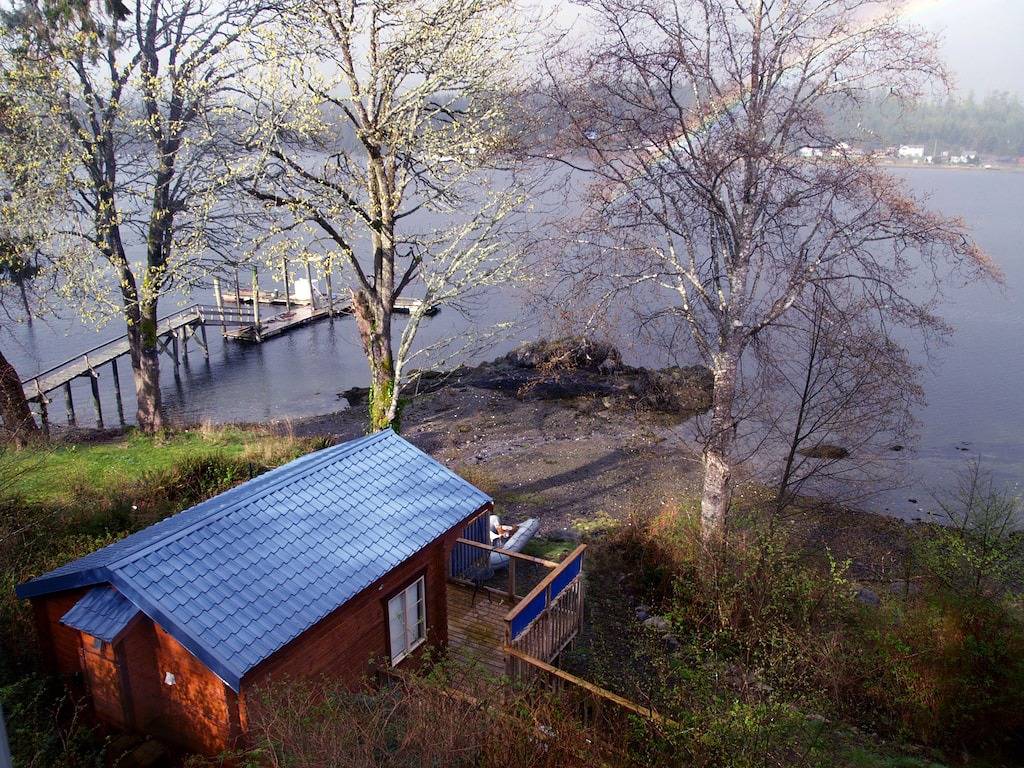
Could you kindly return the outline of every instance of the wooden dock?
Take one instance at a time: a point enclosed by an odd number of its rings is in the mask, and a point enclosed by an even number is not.
[[[104,418],[99,393],[99,378],[103,366],[108,366],[113,380],[119,423],[125,425],[124,413],[117,360],[130,352],[128,337],[126,333],[118,338],[105,342],[21,381],[27,399],[38,404],[42,428],[47,432],[49,424],[50,393],[63,389],[68,425],[76,425],[77,421],[71,387],[72,380],[89,377],[97,427],[104,428]],[[188,345],[191,340],[201,349],[205,358],[209,356],[206,332],[206,325],[236,326],[249,322],[235,311],[195,304],[157,320],[157,337],[158,351],[168,355],[177,369],[183,359],[188,360]]]
[[[233,292],[222,292],[219,278],[213,278],[215,306],[195,304],[157,320],[157,351],[168,355],[177,371],[182,361],[188,359],[190,341],[194,342],[209,359],[206,326],[220,326],[224,339],[246,343],[259,343],[319,320],[351,313],[351,303],[333,298],[329,271],[325,274],[327,294],[314,291],[309,296],[301,298],[292,293],[286,276],[284,291],[265,291],[259,286],[257,270],[253,267],[253,290],[241,290],[236,279]],[[49,431],[51,394],[63,389],[67,423],[73,426],[77,424],[71,385],[76,378],[89,378],[97,428],[105,426],[99,387],[100,371],[107,365],[112,378],[119,424],[126,424],[117,361],[130,352],[128,336],[124,335],[103,343],[23,380],[22,385],[27,399],[38,405],[38,414],[44,433]],[[400,298],[395,301],[395,311],[407,313],[422,310],[423,303],[421,299]],[[285,306],[285,311],[262,316],[261,306]],[[437,314],[437,307],[426,309],[426,315]],[[312,274],[307,264],[307,280],[312,286]]]

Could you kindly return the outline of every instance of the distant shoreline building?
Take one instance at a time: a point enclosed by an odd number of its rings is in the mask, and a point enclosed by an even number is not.
[[[925,156],[925,148],[921,146],[901,145],[897,151],[897,155],[900,159],[923,160]]]

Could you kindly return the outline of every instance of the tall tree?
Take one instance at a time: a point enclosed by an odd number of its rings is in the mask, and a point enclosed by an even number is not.
[[[223,194],[226,187],[218,159],[234,130],[232,104],[235,78],[248,62],[241,40],[273,15],[274,7],[261,0],[148,0],[134,4],[129,15],[119,2],[38,3],[27,0],[11,18],[22,34],[25,54],[46,63],[57,73],[48,103],[49,111],[59,117],[63,144],[72,148],[76,163],[76,194],[66,230],[70,247],[83,246],[89,250],[69,286],[80,299],[85,315],[98,317],[117,311],[126,323],[137,404],[137,422],[143,429],[154,430],[162,426],[157,335],[158,305],[161,296],[201,278],[210,269],[219,246],[235,241]],[[53,7],[72,9],[53,24]]]
[[[300,5],[285,20],[250,91],[261,126],[273,128],[252,133],[248,145],[258,152],[262,163],[241,182],[251,195],[279,216],[278,229],[303,232],[301,248],[319,250],[345,266],[352,305],[370,372],[370,425],[373,430],[397,424],[401,383],[423,315],[431,307],[449,304],[475,290],[506,281],[515,262],[515,244],[507,232],[525,198],[514,162],[507,152],[508,111],[520,65],[514,6],[507,0],[318,0]],[[410,294],[422,300],[398,334],[394,317],[397,300]]]
[[[47,309],[46,293],[52,292],[54,276],[59,268],[61,255],[47,252],[47,246],[56,225],[55,212],[65,208],[69,181],[67,155],[60,143],[50,115],[40,97],[52,83],[49,72],[17,57],[6,46],[0,45],[0,334],[11,324],[30,320],[34,311]],[[4,441],[21,446],[39,436],[39,431],[26,398],[18,371],[0,350],[0,419]]]
[[[573,271],[611,297],[625,290],[645,289],[646,315],[675,325],[678,338],[686,337],[714,374],[714,393],[703,450],[702,529],[710,542],[725,533],[732,494],[737,432],[744,418],[744,367],[755,339],[785,321],[810,291],[843,292],[865,321],[895,321],[923,331],[943,328],[935,310],[941,287],[937,278],[953,269],[972,274],[997,274],[959,222],[928,213],[899,183],[847,148],[847,136],[832,132],[822,114],[883,88],[895,98],[918,97],[926,82],[944,79],[933,37],[902,22],[897,3],[878,0],[742,0],[582,0],[595,28],[590,47],[578,45],[550,59],[553,104],[566,121],[564,156],[595,179],[583,216],[572,225]],[[801,148],[821,148],[820,156],[803,157]]]

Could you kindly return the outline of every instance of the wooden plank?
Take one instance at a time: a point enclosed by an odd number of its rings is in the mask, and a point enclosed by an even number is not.
[[[457,543],[464,544],[491,552],[496,552],[516,559],[534,563],[550,569],[558,568],[559,563],[509,550],[460,537],[457,539]]]
[[[529,603],[537,596],[547,590],[553,580],[570,564],[586,550],[587,544],[580,544],[560,563],[551,571],[506,615],[505,620],[510,623],[524,608]]]
[[[597,697],[611,702],[625,709],[664,725],[679,727],[678,723],[660,714],[651,707],[645,707],[549,664],[507,645],[503,649],[506,654],[540,670],[562,681],[578,687]]]

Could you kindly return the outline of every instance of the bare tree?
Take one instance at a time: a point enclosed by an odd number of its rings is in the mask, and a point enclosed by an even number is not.
[[[224,206],[223,193],[227,185],[213,156],[219,156],[234,130],[232,103],[234,79],[247,62],[240,40],[272,15],[273,7],[262,0],[149,0],[133,3],[129,14],[120,2],[71,3],[60,24],[48,23],[54,4],[25,1],[13,18],[23,35],[26,54],[49,66],[55,74],[47,108],[60,118],[61,140],[74,158],[76,193],[65,231],[67,248],[80,251],[79,272],[66,282],[70,296],[77,298],[83,315],[99,320],[116,312],[126,321],[137,403],[137,423],[146,431],[161,427],[157,325],[158,301],[169,291],[189,285],[206,274],[219,250],[234,242],[231,211]],[[132,243],[141,242],[142,259],[136,258]]]
[[[953,267],[972,275],[997,273],[957,221],[931,214],[898,183],[853,150],[824,122],[823,109],[840,109],[876,89],[887,89],[894,99],[917,96],[927,82],[944,79],[931,36],[900,21],[896,3],[867,0],[814,0],[727,2],[720,0],[583,0],[595,26],[594,44],[581,52],[577,40],[549,64],[553,105],[565,118],[561,157],[595,178],[583,215],[572,226],[572,272],[606,300],[628,290],[643,290],[649,314],[677,327],[714,373],[714,395],[705,441],[701,528],[710,539],[725,532],[731,496],[737,431],[746,412],[742,401],[743,367],[757,338],[786,320],[814,287],[828,295],[841,291],[865,320],[882,317],[921,330],[938,330],[939,277]]]
[[[517,261],[515,242],[508,229],[526,197],[508,147],[507,109],[519,66],[514,7],[508,0],[323,0],[302,5],[286,18],[251,89],[259,125],[273,127],[250,135],[249,144],[262,159],[241,182],[250,194],[276,214],[278,232],[344,265],[354,313],[370,371],[370,427],[377,430],[397,423],[400,409],[399,389],[424,313],[508,279]],[[411,294],[421,300],[398,335],[394,316],[397,301]]]
[[[835,501],[851,502],[870,494],[892,476],[892,464],[885,459],[893,445],[908,442],[914,423],[913,410],[924,400],[915,365],[910,364],[906,350],[891,338],[886,327],[865,320],[862,308],[841,301],[842,295],[815,287],[796,304],[785,320],[755,341],[759,386],[765,395],[762,407],[752,420],[759,421],[765,452],[782,457],[776,472],[775,506],[780,513],[809,487]]]

